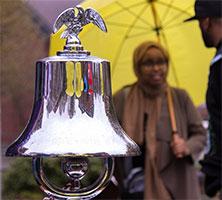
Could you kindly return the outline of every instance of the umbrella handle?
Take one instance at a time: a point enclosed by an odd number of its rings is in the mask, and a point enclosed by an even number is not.
[[[173,100],[172,96],[172,92],[169,86],[167,88],[167,98],[168,108],[170,116],[171,125],[172,129],[172,140],[176,134],[177,136],[178,134],[178,132],[176,123],[175,114]]]

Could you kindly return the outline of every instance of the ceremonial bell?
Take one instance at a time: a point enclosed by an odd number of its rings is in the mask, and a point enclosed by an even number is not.
[[[75,8],[70,8],[61,13],[58,17],[54,25],[54,33],[58,31],[64,24],[66,27],[61,37],[66,39],[66,44],[63,51],[57,52],[57,56],[44,58],[36,62],[36,79],[34,104],[32,114],[29,122],[25,129],[18,139],[7,149],[6,156],[24,156],[33,157],[33,172],[40,187],[47,195],[51,199],[89,199],[94,197],[100,193],[105,187],[111,178],[113,173],[114,161],[113,157],[118,156],[131,156],[140,154],[138,146],[127,136],[119,124],[116,117],[112,101],[111,83],[110,76],[110,62],[101,58],[90,56],[90,52],[85,50],[81,44],[78,35],[85,25],[91,22],[105,32],[107,31],[106,26],[101,16],[94,10],[90,8],[85,10],[78,6]],[[71,187],[57,188],[50,184],[45,175],[42,165],[43,157],[59,157],[63,158],[62,165],[63,170],[70,180]],[[99,157],[104,159],[104,169],[96,182],[89,186],[82,188],[81,179],[87,173],[89,163],[87,157]]]

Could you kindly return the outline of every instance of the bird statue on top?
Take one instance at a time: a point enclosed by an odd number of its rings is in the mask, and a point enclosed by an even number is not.
[[[81,6],[75,6],[77,7],[67,9],[60,14],[56,20],[53,27],[53,32],[55,33],[65,24],[66,28],[62,34],[61,37],[62,38],[70,39],[76,41],[79,45],[80,43],[80,39],[79,41],[78,35],[82,30],[84,26],[92,22],[95,25],[103,31],[107,33],[107,29],[104,21],[98,12],[97,12],[91,8],[87,8],[85,11]],[[75,10],[79,12],[76,14]]]

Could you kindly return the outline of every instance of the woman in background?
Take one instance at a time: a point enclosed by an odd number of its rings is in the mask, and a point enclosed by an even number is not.
[[[140,165],[144,168],[145,179],[144,184],[144,199],[162,199],[166,200],[177,199],[200,199],[200,192],[194,161],[205,146],[206,138],[205,131],[201,123],[201,119],[186,91],[181,89],[170,87],[167,82],[167,77],[169,65],[169,56],[165,49],[157,43],[148,41],[141,44],[134,51],[133,59],[134,71],[137,77],[137,81],[132,85],[124,87],[114,95],[114,102],[118,118],[122,126],[126,132],[142,149],[142,155],[138,158],[133,158],[133,167]],[[172,125],[171,127],[172,119],[170,116],[168,102],[169,104],[169,94],[172,97],[177,130],[177,134],[173,134]],[[123,166],[118,168],[118,171],[123,170]],[[119,180],[121,186],[124,180]]]

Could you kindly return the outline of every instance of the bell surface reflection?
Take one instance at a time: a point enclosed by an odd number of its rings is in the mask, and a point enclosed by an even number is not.
[[[35,99],[33,111],[30,121],[22,134],[18,140],[8,148],[6,155],[9,156],[90,156],[115,156],[134,155],[138,154],[139,150],[135,144],[124,132],[117,120],[113,106],[111,93],[110,72],[110,65],[108,61],[91,56],[87,56],[79,58],[75,56],[60,56],[46,58],[37,62],[36,69],[36,78]]]

